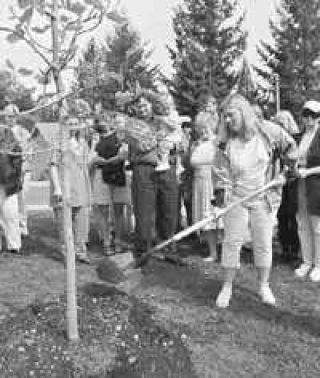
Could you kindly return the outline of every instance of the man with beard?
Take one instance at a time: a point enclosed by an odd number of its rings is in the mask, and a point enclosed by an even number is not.
[[[145,95],[140,95],[134,104],[136,109],[137,123],[141,120],[144,124],[148,124],[151,134],[155,136],[154,138],[131,138],[129,145],[129,159],[133,170],[132,183],[132,189],[133,207],[135,216],[136,226],[135,256],[137,260],[155,243],[160,240],[164,240],[170,238],[175,232],[177,227],[178,189],[178,185],[176,173],[176,165],[174,159],[171,159],[169,170],[156,170],[159,161],[158,150],[159,141],[156,136],[158,132],[158,124],[153,117],[152,104]]]

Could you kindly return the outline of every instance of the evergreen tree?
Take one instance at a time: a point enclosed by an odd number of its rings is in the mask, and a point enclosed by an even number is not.
[[[184,0],[183,4],[177,8],[173,21],[173,25],[176,38],[176,48],[170,50],[175,72],[171,85],[178,109],[181,113],[193,116],[196,112],[201,98],[206,94],[213,94],[219,101],[229,92],[237,80],[236,75],[232,72],[233,64],[243,53],[246,43],[246,34],[241,30],[243,17],[235,19],[236,0]]]
[[[33,95],[34,89],[28,89],[21,83],[16,79],[15,74],[7,70],[0,70],[0,109],[2,109],[9,103],[15,103],[21,111],[27,110],[33,107],[34,105]]]
[[[253,71],[251,66],[246,57],[244,56],[240,67],[237,80],[238,80],[238,92],[245,96],[247,98],[252,101],[256,101],[257,97],[257,92],[258,88],[255,79],[254,81]]]
[[[270,27],[274,41],[273,45],[262,40],[258,48],[258,52],[264,65],[255,68],[257,72],[269,87],[274,86],[275,74],[279,74],[280,88],[280,100],[281,108],[290,110],[293,114],[298,115],[300,109],[304,101],[311,98],[320,100],[320,92],[316,85],[317,82],[315,68],[313,63],[320,55],[320,0],[282,0],[277,12],[278,20],[270,20]]]
[[[128,23],[118,27],[114,37],[108,39],[107,48],[104,48],[105,59],[107,66],[110,71],[119,73],[122,77],[122,90],[127,90],[139,83],[140,86],[144,88],[153,88],[159,73],[159,67],[150,65],[150,58],[153,52],[153,51],[148,48],[147,44],[142,41],[138,33]]]
[[[152,52],[145,43],[143,43],[138,33],[127,23],[116,28],[115,35],[106,39],[106,43],[100,47],[92,40],[83,56],[77,69],[78,75],[77,79],[80,87],[96,86],[92,91],[84,92],[82,96],[86,98],[92,105],[92,102],[101,102],[105,108],[113,109],[115,105],[114,94],[120,90],[122,91],[131,90],[138,86],[145,88],[153,88],[159,73],[158,66],[152,66],[149,61]]]

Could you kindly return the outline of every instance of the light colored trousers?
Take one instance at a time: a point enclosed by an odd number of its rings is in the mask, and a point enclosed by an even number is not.
[[[222,262],[222,266],[226,268],[240,268],[240,256],[241,248],[246,239],[249,231],[250,231],[252,240],[255,265],[260,268],[270,268],[272,264],[272,242],[273,220],[273,215],[267,203],[263,198],[247,204],[237,206],[226,214],[224,218],[224,222],[225,238],[223,243]],[[233,197],[230,202],[238,200],[238,197]],[[250,230],[249,229],[250,222]]]
[[[14,249],[19,250],[21,247],[21,235],[19,214],[18,205],[18,196],[19,195],[15,194],[10,196],[5,199],[1,198],[1,202],[0,207],[1,205],[0,218],[0,223],[3,229],[7,244],[7,249]]]
[[[298,227],[298,233],[300,241],[303,262],[309,265],[313,265],[320,268],[320,216],[310,215],[307,209],[307,202],[306,193],[305,180],[300,180],[298,186],[298,212],[296,216],[297,223]]]
[[[89,228],[89,208],[81,206],[71,207],[72,215],[72,225],[74,241],[74,245],[76,252],[80,252],[86,250],[86,243],[88,242]],[[63,211],[62,207],[56,207],[54,210],[55,215],[58,229],[58,235],[60,244],[63,250],[64,248],[63,225]]]
[[[26,193],[29,188],[30,183],[31,179],[31,173],[29,172],[25,172],[24,177],[22,190],[18,193],[18,205],[19,213],[20,227],[23,234],[28,234],[28,225],[27,227],[28,219],[27,209],[26,205],[25,200]]]

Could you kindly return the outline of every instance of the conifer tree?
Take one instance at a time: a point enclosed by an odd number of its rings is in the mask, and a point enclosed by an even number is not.
[[[274,86],[275,74],[279,74],[280,90],[280,100],[281,108],[290,110],[297,116],[304,101],[311,98],[320,100],[320,91],[316,84],[318,80],[315,76],[316,74],[314,62],[320,55],[320,0],[282,0],[277,11],[277,19],[270,21],[271,32],[275,43],[268,43],[262,40],[258,47],[258,51],[263,63],[260,67],[256,67],[256,71],[268,86]]]
[[[205,94],[212,94],[220,100],[228,93],[237,80],[232,70],[234,63],[243,53],[246,43],[246,33],[242,31],[242,25],[243,17],[235,18],[236,0],[184,0],[183,4],[177,8],[173,21],[173,25],[176,39],[176,48],[170,50],[175,72],[172,82],[172,89],[179,111],[184,114],[194,115],[199,105],[199,99]]]
[[[93,86],[97,86],[93,90],[94,94],[88,93],[82,94],[91,102],[101,102],[104,108],[112,109],[115,105],[114,94],[119,90],[124,91],[129,90],[138,85],[144,88],[153,88],[159,73],[158,66],[151,66],[150,59],[152,51],[141,39],[138,33],[127,22],[121,26],[117,27],[115,33],[112,37],[108,37],[102,46],[97,45],[92,39],[81,60],[77,70],[78,72],[78,82],[80,87]]]

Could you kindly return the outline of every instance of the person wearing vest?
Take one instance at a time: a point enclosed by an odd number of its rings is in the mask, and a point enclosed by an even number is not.
[[[223,150],[223,158],[219,160],[225,162],[222,166],[232,184],[226,199],[227,204],[232,203],[246,196],[265,185],[271,180],[274,173],[275,151],[280,152],[289,163],[294,164],[296,157],[296,145],[293,139],[280,128],[262,128],[251,106],[244,96],[236,94],[229,98],[223,109],[224,117],[220,137],[220,145]],[[224,221],[225,238],[223,243],[222,262],[225,272],[225,276],[223,286],[216,300],[216,305],[221,308],[228,307],[232,295],[233,283],[237,271],[240,267],[240,251],[250,222],[250,230],[253,244],[254,260],[258,273],[259,284],[258,295],[264,303],[275,306],[276,300],[269,285],[269,279],[272,263],[272,237],[274,212],[279,202],[279,191],[270,191],[240,205],[225,214]]]
[[[295,275],[301,278],[305,277],[308,273],[311,281],[316,282],[320,282],[320,130],[319,126],[320,116],[320,102],[311,100],[305,103],[302,110],[302,120],[304,131],[299,147],[298,171],[300,176],[298,183],[298,207],[297,220],[302,256],[302,263],[295,271]]]

